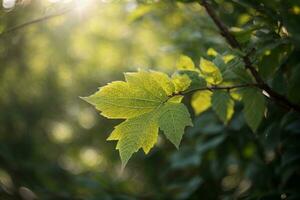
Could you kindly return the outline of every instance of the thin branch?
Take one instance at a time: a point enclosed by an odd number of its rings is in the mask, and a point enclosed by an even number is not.
[[[9,33],[20,30],[21,29],[25,28],[31,25],[35,24],[52,19],[66,14],[72,10],[73,9],[69,9],[56,13],[44,16],[40,18],[35,19],[24,23],[22,24],[17,25],[7,29],[1,33],[0,34],[0,38]]]
[[[246,69],[248,69],[251,73],[255,79],[257,83],[259,88],[267,93],[270,98],[278,104],[281,105],[290,110],[294,110],[295,111],[300,112],[300,106],[291,102],[284,96],[280,94],[273,90],[270,86],[265,83],[254,66],[252,65],[249,54],[243,57],[243,61],[245,65]],[[218,28],[221,34],[226,40],[231,47],[237,49],[242,50],[240,43],[236,40],[235,36],[230,33],[228,28],[216,14],[211,6],[208,2],[207,0],[200,0],[199,2],[205,9],[208,14],[214,22],[215,24]]]
[[[239,43],[236,39],[232,34],[230,34],[229,30],[225,24],[221,21],[215,13],[211,6],[210,6],[206,0],[202,0],[200,3],[206,10],[208,14],[217,26],[219,29],[220,33],[227,41],[230,45],[231,47],[241,49],[241,47]]]
[[[229,86],[210,86],[199,88],[193,89],[183,93],[181,94],[189,94],[194,92],[196,91],[211,90],[209,91],[218,90],[229,90],[227,91],[234,89],[249,87],[259,87],[259,84],[249,83],[245,84]]]

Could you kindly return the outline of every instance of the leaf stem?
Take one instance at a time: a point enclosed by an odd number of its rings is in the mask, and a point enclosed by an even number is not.
[[[267,93],[270,99],[274,100],[273,101],[289,110],[293,110],[299,112],[300,112],[300,106],[296,104],[293,103],[284,96],[280,94],[275,91],[267,84],[264,81],[261,77],[256,69],[251,62],[249,53],[248,55],[243,56],[243,61],[245,65],[245,68],[249,70],[255,79],[258,85],[256,86]],[[216,14],[214,10],[207,0],[199,0],[200,5],[202,5],[205,9],[207,13],[211,18],[219,30],[221,35],[225,38],[227,42],[232,48],[242,50],[240,43],[236,40],[235,36],[230,33],[228,28]]]
[[[184,95],[196,92],[196,91],[211,90],[209,91],[218,90],[230,90],[239,88],[252,87],[259,87],[259,84],[252,83],[249,83],[245,84],[229,86],[209,86],[205,87],[197,88],[183,92],[180,94]]]

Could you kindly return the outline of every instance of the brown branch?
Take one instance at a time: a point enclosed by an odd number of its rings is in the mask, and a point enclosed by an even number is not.
[[[202,0],[200,3],[206,10],[206,11],[211,18],[217,26],[219,29],[221,35],[227,40],[228,44],[230,44],[231,47],[241,49],[241,47],[239,43],[233,35],[231,34],[230,33],[227,27],[218,17],[215,13],[211,6],[210,6],[206,0]]]
[[[20,29],[22,29],[34,24],[49,20],[66,14],[72,10],[73,9],[69,9],[62,11],[58,13],[47,15],[43,17],[39,18],[26,22],[22,24],[17,25],[7,29],[1,33],[0,34],[0,38],[9,33],[16,31]]]
[[[245,65],[246,69],[248,69],[251,73],[255,79],[258,85],[257,87],[266,92],[270,98],[271,99],[275,102],[281,105],[290,110],[294,110],[295,111],[300,112],[300,106],[291,102],[284,96],[280,94],[273,90],[270,86],[265,83],[254,66],[252,64],[249,55],[245,55],[244,57],[243,55],[243,61]],[[205,8],[205,9],[207,13],[211,18],[219,29],[220,33],[226,40],[231,47],[237,49],[242,50],[240,43],[236,40],[235,36],[230,33],[228,28],[227,27],[216,14],[211,6],[208,2],[207,0],[202,0],[198,2]]]
[[[259,85],[257,84],[252,83],[249,83],[245,84],[229,86],[210,86],[199,88],[193,89],[183,93],[181,94],[187,94],[192,93],[196,91],[211,90],[209,91],[218,90],[229,90],[227,91],[234,89],[249,87],[259,87]]]

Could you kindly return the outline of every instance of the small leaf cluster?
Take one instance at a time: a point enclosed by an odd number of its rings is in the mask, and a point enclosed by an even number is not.
[[[244,116],[248,124],[255,132],[263,118],[265,107],[265,100],[261,91],[256,88],[249,88],[247,87],[240,89],[234,87],[239,84],[248,84],[253,83],[251,76],[243,67],[240,59],[232,55],[220,55],[214,49],[209,49],[208,54],[213,55],[215,58],[211,61],[201,57],[198,69],[190,57],[183,55],[180,56],[176,65],[177,71],[170,77],[165,73],[154,71],[142,71],[130,73],[125,73],[125,77],[126,81],[116,81],[108,84],[92,95],[83,99],[96,107],[101,113],[104,116],[111,119],[125,119],[125,121],[118,125],[110,135],[107,140],[118,140],[116,149],[119,151],[123,167],[126,165],[132,154],[141,149],[147,154],[157,142],[159,129],[163,132],[168,140],[169,140],[178,148],[182,138],[186,126],[192,126],[192,121],[188,109],[181,101],[185,94],[193,92],[191,104],[197,116],[211,107],[222,121],[226,124],[230,121],[234,113],[234,106],[236,101],[242,101],[244,108]]]
[[[183,74],[192,72],[197,73],[198,77],[197,76],[198,82],[195,78],[191,78],[192,82],[197,83],[187,90],[195,91],[192,97],[191,104],[197,116],[210,108],[212,108],[221,120],[226,124],[230,121],[234,113],[234,108],[235,102],[241,101],[244,106],[244,116],[246,121],[252,130],[255,132],[264,116],[265,108],[265,98],[261,91],[255,87],[250,87],[254,82],[252,76],[245,69],[240,59],[231,54],[227,54],[221,55],[211,48],[207,50],[207,54],[213,57],[212,61],[201,57],[200,61],[199,68],[196,68],[194,63],[191,58],[184,56],[180,56],[177,66],[178,70],[183,72]],[[244,85],[247,87],[237,87]]]

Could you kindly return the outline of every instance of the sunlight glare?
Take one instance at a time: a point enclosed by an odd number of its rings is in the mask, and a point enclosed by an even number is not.
[[[53,3],[69,3],[73,0],[48,0],[48,2]]]
[[[92,5],[95,3],[95,0],[48,0],[49,3],[58,4],[74,5],[74,8],[75,12],[76,12],[81,15],[82,14]],[[13,1],[11,0],[6,0],[9,1]]]
[[[68,142],[72,139],[73,135],[73,134],[72,130],[70,126],[64,123],[55,123],[55,125],[54,125],[50,136],[53,141],[59,143],[64,143]]]
[[[94,4],[93,0],[76,0],[74,1],[75,5],[75,10],[79,15],[83,14],[86,10]]]
[[[84,165],[86,165],[88,167],[94,167],[101,163],[103,161],[103,157],[99,154],[97,150],[91,147],[87,147],[89,148],[85,148],[81,149],[80,154],[79,153],[80,158]]]
[[[14,8],[15,4],[16,4],[16,0],[3,0],[2,3],[3,8],[6,9],[10,9]]]

